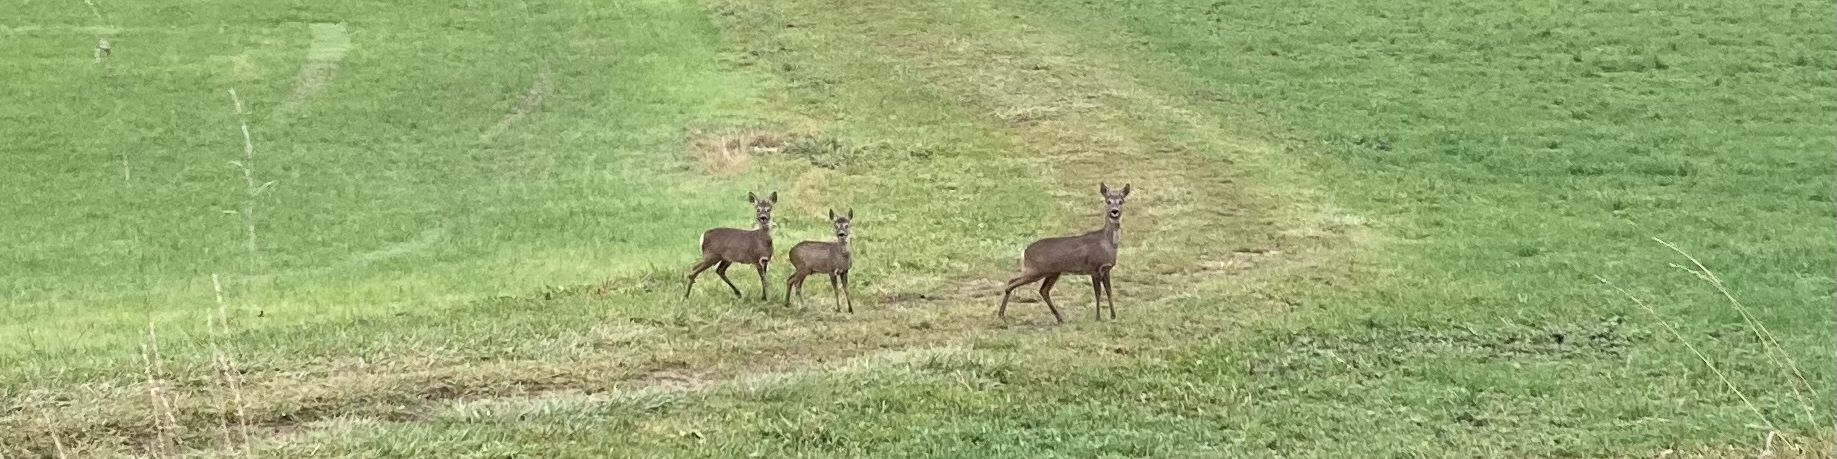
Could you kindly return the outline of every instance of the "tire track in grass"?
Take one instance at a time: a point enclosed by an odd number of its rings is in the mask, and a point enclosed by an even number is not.
[[[310,25],[311,40],[306,56],[291,93],[273,113],[272,118],[278,120],[285,120],[293,117],[309,103],[313,97],[331,83],[338,71],[342,61],[352,47],[351,41],[345,25],[341,23],[314,23]]]
[[[923,87],[981,115],[986,124],[1012,138],[1042,176],[1059,185],[1057,194],[1070,223],[1060,231],[1028,237],[1069,234],[1097,227],[1097,182],[1135,185],[1123,224],[1123,251],[1116,282],[1151,298],[1166,299],[1192,290],[1195,284],[1270,271],[1271,262],[1320,263],[1330,251],[1316,249],[1342,246],[1357,229],[1324,230],[1326,207],[1308,176],[1283,162],[1281,148],[1268,136],[1244,132],[1190,107],[1189,103],[1136,78],[1157,64],[1146,58],[1117,55],[1079,40],[1080,35],[980,2],[844,2],[794,1],[773,4],[782,17],[812,34],[857,37]]]
[[[512,126],[538,109],[546,96],[553,88],[553,70],[548,64],[544,63],[536,75],[535,80],[522,97],[518,99],[509,112],[501,118],[498,122],[481,134],[480,142],[489,142]]]
[[[606,324],[589,330],[591,335],[556,339],[584,340],[608,346],[562,366],[547,358],[475,360],[462,351],[440,350],[419,357],[381,360],[341,359],[299,368],[249,373],[243,381],[245,393],[261,395],[249,398],[245,407],[260,443],[309,430],[340,418],[358,418],[394,422],[419,422],[439,418],[442,408],[460,404],[487,404],[546,399],[571,393],[620,393],[649,390],[694,391],[737,384],[757,386],[839,369],[857,369],[904,355],[933,348],[967,346],[975,324],[942,321],[948,311],[886,317],[903,325],[926,321],[956,333],[907,333],[894,338],[901,346],[886,348],[868,339],[886,331],[851,323],[847,316],[813,320],[768,319],[754,324],[715,320],[693,326],[633,321]],[[143,388],[126,384],[78,393],[32,393],[16,403],[56,413],[50,420],[0,416],[1,440],[42,439],[48,432],[58,432],[74,445],[105,450],[129,450],[155,438],[157,428],[142,416],[151,410]],[[185,425],[205,425],[217,415],[207,378],[178,378],[185,380],[174,393],[177,415]],[[208,429],[184,432],[187,445],[210,449],[213,432]],[[749,349],[785,357],[759,360],[756,353],[732,353],[731,349]],[[826,343],[821,352],[783,352],[790,348],[811,349],[815,343]]]
[[[339,267],[360,266],[420,252],[430,249],[450,238],[455,224],[450,220],[444,220],[437,225],[422,231],[412,239],[394,243],[366,252],[355,255],[344,261]]]

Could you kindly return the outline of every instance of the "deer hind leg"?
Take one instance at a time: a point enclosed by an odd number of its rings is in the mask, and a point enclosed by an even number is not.
[[[1006,284],[1001,302],[998,311],[998,317],[1005,320],[1005,313],[1013,290],[1021,286],[1023,286],[1041,279],[1043,275],[1024,270],[1021,275],[1011,279]]]
[[[1064,323],[1063,317],[1059,310],[1053,302],[1050,295],[1052,289],[1062,274],[1055,273],[1045,277],[1040,289],[1041,296],[1058,323]]]
[[[692,292],[694,283],[698,275],[710,267],[716,264],[717,259],[703,259],[692,266],[691,271],[688,276],[688,280],[684,298],[688,298]]]
[[[791,303],[792,291],[796,288],[801,287],[802,278],[808,274],[799,269],[786,279],[786,285],[785,304],[788,308]]]
[[[849,286],[848,275],[848,271],[841,271],[839,274],[843,291],[843,296],[847,303],[847,312],[851,314],[854,312],[852,306],[852,290]]]
[[[737,297],[743,297],[740,291],[735,284],[731,282],[730,278],[726,274],[727,270],[731,265],[733,263],[723,260],[716,265],[715,270],[717,274],[730,288]]]
[[[796,285],[796,291],[801,302],[806,298],[805,291],[805,283],[807,280],[807,276],[812,273],[807,272],[800,276],[799,275]]]

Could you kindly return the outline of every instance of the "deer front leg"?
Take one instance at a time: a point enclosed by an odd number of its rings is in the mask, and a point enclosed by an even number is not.
[[[769,289],[767,281],[767,271],[769,262],[763,259],[756,265],[761,287],[761,301],[769,301]]]
[[[839,274],[843,291],[843,296],[847,302],[847,312],[851,314],[853,313],[852,302],[852,291],[849,286],[848,275],[848,271],[841,271]]]
[[[1116,311],[1114,303],[1113,286],[1113,281],[1110,268],[1105,268],[1102,272],[1102,284],[1105,296],[1109,304],[1110,318],[1116,320]]]
[[[835,272],[828,273],[828,277],[832,287],[832,293],[834,301],[834,309],[836,312],[840,312],[842,308],[841,299],[841,293],[838,281],[838,274]]]
[[[1091,275],[1091,283],[1094,295],[1094,303],[1096,315],[1096,320],[1102,321],[1103,315],[1103,298],[1102,275],[1101,271]]]

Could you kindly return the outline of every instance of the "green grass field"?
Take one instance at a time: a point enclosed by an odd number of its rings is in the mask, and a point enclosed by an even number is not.
[[[1376,0],[1058,2],[665,0],[472,2],[21,2],[1,19],[0,216],[0,457],[741,457],[1829,457],[1833,452],[1833,198],[1837,73],[1829,2],[1698,0],[1665,3]],[[1067,278],[1054,293],[1069,322],[1056,327],[1031,286],[1018,291],[1005,324],[993,310],[1028,241],[1098,227],[1098,182],[1133,184],[1115,279],[1120,321],[1095,321],[1086,278]],[[768,304],[748,266],[730,272],[749,299],[735,300],[710,272],[680,299],[702,229],[749,224],[748,191],[781,193]],[[856,315],[833,312],[827,283],[810,281],[807,302],[783,308],[784,251],[800,240],[826,240],[826,210],[854,208]]]

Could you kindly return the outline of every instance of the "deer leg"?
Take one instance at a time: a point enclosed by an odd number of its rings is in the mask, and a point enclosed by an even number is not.
[[[1042,298],[1054,316],[1056,321],[1062,324],[1064,321],[1060,312],[1050,297],[1051,290],[1061,275],[1056,273],[1045,277],[1040,289],[1040,293]]]
[[[691,272],[688,276],[688,283],[684,297],[685,299],[689,297],[693,290],[693,285],[698,275],[715,264],[717,260],[713,259],[705,259],[698,262],[692,267]]]
[[[1012,291],[1016,288],[1031,283],[1040,279],[1042,275],[1030,272],[1023,271],[1021,275],[1014,278],[1007,282],[1000,305],[998,309],[998,317],[1005,320],[1005,313]]]
[[[802,276],[799,277],[796,289],[799,295],[800,301],[807,299],[805,285],[808,279],[808,276],[812,274],[807,272]]]
[[[793,289],[798,286],[798,283],[805,274],[801,271],[797,271],[787,278],[786,283],[785,306],[790,308]]]
[[[832,293],[834,296],[834,308],[836,312],[840,312],[842,308],[840,293],[840,288],[838,282],[838,274],[834,272],[830,272],[828,277],[832,287]]]
[[[849,286],[848,275],[848,271],[841,271],[839,274],[843,291],[843,296],[847,303],[847,312],[851,314],[853,313],[852,302],[852,290]]]
[[[1110,267],[1107,267],[1102,270],[1102,285],[1105,297],[1108,299],[1111,320],[1116,320],[1116,312],[1114,304],[1113,286]]]
[[[807,276],[811,273],[805,273],[799,277],[796,286],[796,290],[801,302],[806,298],[804,284],[807,279]]]
[[[768,262],[761,260],[756,266],[760,280],[761,290],[761,301],[769,301],[767,277]]]
[[[1103,281],[1104,291],[1109,304],[1110,318],[1114,321],[1116,318],[1116,311],[1114,303],[1113,288],[1112,278],[1106,270]]]
[[[726,274],[727,269],[731,266],[731,262],[723,260],[716,265],[715,270],[717,274],[732,290],[737,297],[743,297],[743,296],[735,284],[733,284]]]
[[[1094,295],[1094,301],[1096,309],[1096,319],[1100,321],[1103,319],[1103,296],[1102,275],[1101,271],[1094,273],[1091,277],[1091,283]]]

